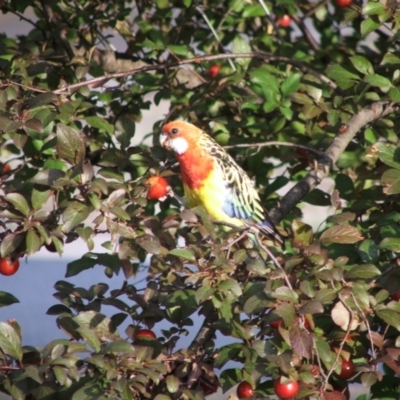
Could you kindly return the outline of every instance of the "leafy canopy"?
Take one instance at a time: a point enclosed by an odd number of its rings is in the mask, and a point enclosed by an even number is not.
[[[350,380],[370,387],[374,398],[397,398],[400,317],[399,224],[400,162],[396,111],[400,100],[398,30],[400,21],[397,2],[359,1],[341,9],[334,1],[203,0],[111,2],[78,0],[48,1],[7,0],[0,2],[0,11],[31,24],[27,35],[0,34],[0,149],[3,162],[0,171],[1,257],[30,257],[45,245],[62,255],[64,246],[83,238],[89,251],[66,266],[66,279],[101,264],[108,279],[121,272],[127,279],[122,288],[111,288],[112,280],[83,289],[65,281],[54,282],[56,303],[48,310],[68,339],[57,339],[39,349],[22,343],[22,333],[17,321],[0,321],[0,390],[16,399],[201,399],[220,385],[226,391],[242,380],[250,382],[258,398],[273,394],[273,379],[283,376],[301,382],[297,398],[345,399],[338,380],[344,360],[354,362],[356,376]],[[286,238],[285,249],[233,240],[243,232],[222,230],[199,208],[185,211],[174,196],[162,202],[146,199],[148,176],[162,174],[177,194],[182,195],[181,180],[173,157],[158,145],[158,135],[165,116],[159,115],[151,132],[139,130],[143,111],[163,102],[170,104],[166,121],[182,117],[206,129],[222,145],[230,145],[229,151],[254,180],[264,204]],[[316,232],[302,216],[302,205],[331,206],[326,223]],[[205,321],[188,349],[175,345],[180,336],[190,334],[197,320]],[[110,233],[109,252],[93,253],[94,239],[100,233]],[[137,338],[139,329],[162,327],[162,338]],[[148,269],[145,289],[135,287],[133,278],[139,267]],[[334,181],[333,194],[315,186],[327,175]],[[0,291],[0,306],[10,306],[18,300],[10,293]],[[286,13],[293,21],[283,28],[276,21]],[[226,336],[226,346],[215,346],[214,334]],[[153,145],[131,145],[146,137],[152,137]],[[111,318],[102,313],[103,305],[115,308]],[[287,193],[287,183],[295,187],[282,198],[276,193]],[[125,333],[118,329],[123,322],[129,322]]]

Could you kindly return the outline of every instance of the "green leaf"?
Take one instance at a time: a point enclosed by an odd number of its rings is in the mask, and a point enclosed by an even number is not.
[[[40,191],[33,188],[31,197],[31,201],[33,208],[34,212],[39,210],[43,207],[50,197],[50,190]]]
[[[323,304],[330,304],[336,299],[337,295],[337,290],[331,289],[322,289],[318,291],[316,291],[315,295],[315,299]]]
[[[87,256],[85,256],[81,258],[81,259],[73,261],[67,264],[67,268],[66,277],[71,277],[77,275],[81,272],[88,269],[92,268],[97,264],[96,260]]]
[[[25,235],[23,234],[17,234],[11,233],[6,236],[5,236],[1,242],[0,247],[1,255],[4,257],[10,254],[17,249],[19,245],[24,241]]]
[[[400,63],[400,57],[392,53],[386,53],[383,58],[381,64],[382,65],[399,65]]]
[[[381,275],[381,271],[372,264],[364,264],[360,265],[357,265],[353,267],[346,273],[345,278],[349,280],[352,279],[369,279],[379,275]]]
[[[373,240],[369,239],[367,239],[362,242],[361,242],[359,246],[358,251],[363,262],[366,263],[374,263],[378,261],[379,257],[379,249],[378,247]]]
[[[130,146],[131,140],[134,136],[136,127],[136,123],[133,117],[125,114],[119,117],[116,122],[115,127],[116,129],[115,136],[118,141],[121,145],[121,149],[125,149]]]
[[[172,255],[186,259],[190,261],[195,261],[196,259],[195,255],[189,250],[185,249],[174,249],[168,252],[169,255]]]
[[[398,169],[389,169],[383,173],[381,180],[382,184],[385,188],[383,190],[385,194],[390,195],[400,193],[400,170]]]
[[[99,338],[107,339],[111,339],[115,340],[119,337],[118,333],[113,330],[110,318],[109,318],[103,314],[93,311],[87,311],[81,313],[72,320],[80,326],[75,329],[82,327],[93,331]]]
[[[306,104],[313,104],[313,100],[306,94],[305,93],[301,93],[295,92],[296,93],[291,93],[289,96],[290,100],[291,100],[296,103],[305,105]]]
[[[364,81],[368,83],[372,86],[380,88],[380,90],[387,93],[392,86],[391,81],[387,78],[381,75],[375,74],[369,74],[371,75],[367,75],[364,77]]]
[[[386,237],[380,242],[379,247],[379,248],[395,252],[400,252],[400,238]]]
[[[349,88],[355,84],[360,78],[358,75],[345,68],[344,66],[337,64],[333,64],[332,66],[328,67],[327,71],[327,75],[336,82],[339,87],[345,90]]]
[[[377,15],[381,14],[385,12],[385,7],[381,2],[377,1],[369,1],[363,6],[362,10],[362,14],[365,15]]]
[[[147,253],[152,254],[159,254],[161,250],[161,245],[159,240],[157,237],[150,235],[144,235],[142,236],[141,236],[136,239],[136,243],[146,251]]]
[[[196,301],[199,305],[200,304],[207,300],[211,299],[211,298],[215,291],[215,289],[209,286],[202,286],[197,290],[196,295]]]
[[[180,323],[187,318],[197,310],[196,292],[193,290],[184,289],[186,290],[175,290],[168,298],[166,305],[166,311],[170,320],[175,323]]]
[[[381,26],[382,24],[380,21],[375,18],[368,18],[363,21],[362,20],[360,27],[362,37],[363,36],[365,36],[372,32]]]
[[[55,103],[58,102],[58,96],[53,93],[49,92],[45,93],[42,93],[38,95],[30,97],[26,102],[26,105],[28,109],[38,108],[51,103]]]
[[[394,102],[400,102],[400,88],[398,87],[394,87],[390,89],[388,94],[390,99]]]
[[[283,96],[288,96],[288,95],[297,91],[299,87],[302,76],[302,74],[300,73],[293,73],[285,79],[281,85],[281,91]]]
[[[155,0],[156,4],[159,9],[165,9],[169,7],[169,1],[167,0]]]
[[[87,206],[84,204],[76,201],[72,201],[63,213],[62,218],[64,223],[63,228],[63,232],[68,233],[74,228],[82,222],[85,221],[88,216],[93,210],[93,206]]]
[[[22,125],[22,123],[13,121],[10,119],[6,117],[0,116],[0,131],[5,133],[12,132],[13,132],[19,129]]]
[[[34,228],[31,228],[27,233],[26,239],[26,243],[27,255],[31,255],[37,252],[40,248],[41,242],[40,238],[36,232]]]
[[[117,353],[132,353],[133,351],[133,347],[131,343],[130,344],[127,340],[121,339],[119,339],[115,341],[106,346],[103,350],[102,348],[102,354]]]
[[[376,315],[388,324],[394,327],[399,331],[400,331],[400,313],[393,310],[385,309],[381,309],[383,310],[376,310]]]
[[[12,304],[19,303],[19,300],[11,294],[7,292],[0,291],[0,307],[3,307],[8,306]]]
[[[374,145],[374,149],[376,150],[381,161],[387,165],[400,170],[400,148],[392,144],[391,144],[384,142],[379,142]]]
[[[29,216],[30,210],[30,209],[29,205],[27,201],[21,194],[17,193],[9,193],[4,197],[6,201],[7,201],[12,204],[15,208],[25,216]]]
[[[249,44],[248,45],[248,40],[243,39],[240,35],[236,35],[233,41],[232,48],[232,52],[235,53],[247,53],[251,52],[251,48]],[[242,65],[246,70],[251,60],[250,58],[238,58],[233,61],[241,65]]]
[[[330,228],[323,232],[320,238],[320,242],[325,245],[328,245],[332,243],[338,243],[345,244],[356,243],[364,238],[356,227],[350,226],[337,225]]]
[[[303,201],[313,205],[323,206],[327,206],[331,205],[331,202],[330,195],[317,188],[313,190],[309,193],[303,198]]]
[[[46,169],[38,172],[31,180],[32,183],[34,183],[47,186],[53,186],[55,182],[56,181],[61,178],[65,176],[64,172],[58,169]]]
[[[180,384],[180,380],[176,377],[172,375],[168,375],[166,379],[166,383],[168,392],[172,393],[176,393],[178,391]]]
[[[51,306],[46,312],[47,315],[60,315],[64,313],[68,313],[72,314],[72,312],[67,306],[60,304],[56,304],[58,305]]]
[[[111,135],[114,133],[114,126],[112,125],[106,120],[97,116],[89,116],[85,118],[85,119],[88,124],[93,127],[106,132]]]
[[[4,322],[0,322],[0,348],[2,352],[19,361],[22,361],[22,356],[21,341],[19,336],[12,326],[9,324]]]
[[[375,73],[372,65],[368,59],[363,56],[357,55],[350,57],[350,60],[355,68],[360,72],[365,75],[371,74]]]
[[[276,298],[280,300],[287,301],[294,303],[298,303],[298,297],[297,293],[293,290],[285,286],[277,288],[273,293],[272,291],[271,295],[275,298]]]
[[[83,140],[79,132],[72,128],[68,126],[61,124],[57,124],[57,140],[56,149],[58,157],[68,162],[73,165],[81,164],[84,160],[85,156],[85,145]]]

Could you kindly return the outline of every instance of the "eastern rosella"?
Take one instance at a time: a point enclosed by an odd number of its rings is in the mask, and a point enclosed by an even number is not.
[[[163,126],[160,138],[161,145],[170,150],[174,151],[179,163],[182,177],[185,197],[189,207],[203,206],[209,215],[217,221],[225,222],[237,226],[254,226],[265,235],[281,243],[282,239],[275,230],[260,202],[259,196],[250,179],[243,169],[237,165],[232,157],[204,131],[189,123],[181,121],[173,121]]]

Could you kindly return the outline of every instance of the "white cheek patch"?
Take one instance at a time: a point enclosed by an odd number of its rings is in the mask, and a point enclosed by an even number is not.
[[[189,145],[186,139],[182,138],[177,138],[173,139],[169,139],[169,144],[172,150],[176,152],[177,154],[181,155],[187,151],[189,146]]]

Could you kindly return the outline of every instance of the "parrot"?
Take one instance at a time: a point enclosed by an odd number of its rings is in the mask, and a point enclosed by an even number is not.
[[[268,214],[261,204],[259,196],[251,180],[247,174],[223,148],[211,137],[205,132],[194,125],[184,121],[176,120],[163,125],[160,135],[160,145],[174,152],[179,164],[182,178],[186,204],[190,207],[203,206],[207,213],[216,221],[240,227],[254,227],[265,236],[282,245],[283,241],[270,220]]]

